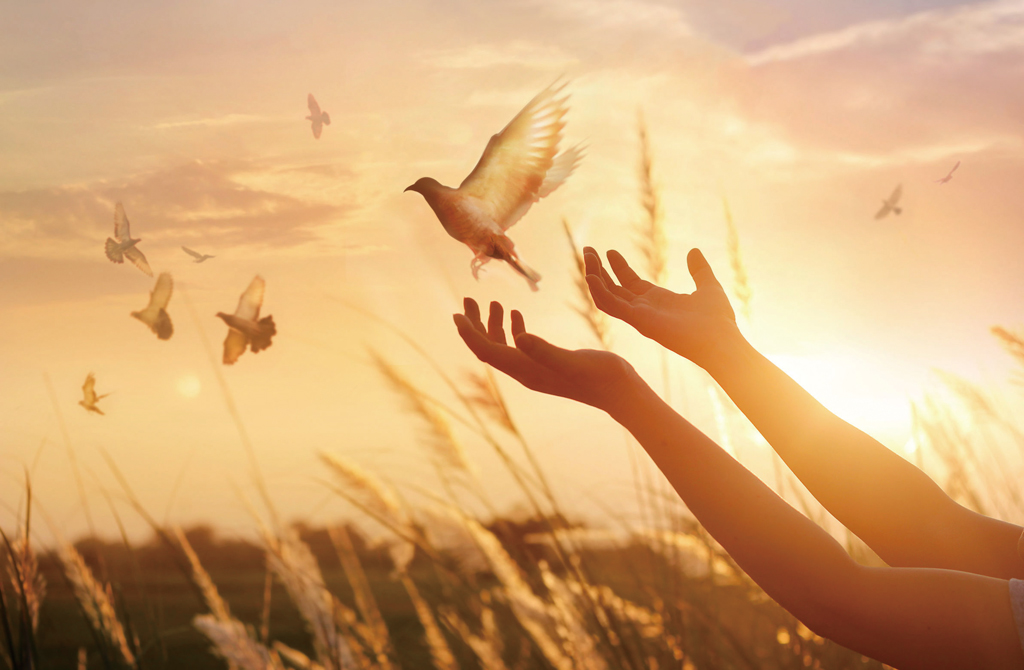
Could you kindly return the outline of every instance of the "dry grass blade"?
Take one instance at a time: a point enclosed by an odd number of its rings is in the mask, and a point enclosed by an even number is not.
[[[458,665],[429,605],[420,593],[418,589],[406,570],[401,569],[397,571],[399,579],[405,588],[413,604],[418,618],[425,631],[425,636],[434,666],[438,670],[457,670]]]
[[[471,477],[475,477],[462,446],[456,438],[448,421],[436,403],[430,400],[390,363],[379,354],[371,349],[369,353],[378,369],[405,403],[409,410],[421,418],[426,428],[426,438],[425,443],[430,449],[433,458],[438,464]]]
[[[570,226],[567,219],[563,217],[562,222],[573,256],[577,272],[574,277],[574,282],[578,294],[579,304],[572,307],[581,316],[601,346],[606,350],[610,350],[610,336],[607,316],[596,307],[590,293],[586,278],[585,264],[582,252],[577,245]]]
[[[500,637],[487,635],[486,628],[483,636],[475,635],[453,609],[445,608],[441,613],[445,623],[450,628],[472,649],[479,659],[482,667],[488,670],[508,670],[502,658],[500,649],[496,642]]]
[[[728,202],[723,196],[723,204],[727,230],[727,246],[730,264],[733,274],[733,291],[740,305],[740,311],[749,323],[751,318],[752,308],[752,289],[749,281],[749,277],[741,253],[739,235],[732,216]]]
[[[95,578],[79,552],[69,544],[63,544],[58,553],[66,575],[73,588],[74,593],[93,630],[100,635],[121,657],[126,665],[134,667],[136,663],[135,655],[131,651],[124,629],[115,612],[112,594],[109,586],[103,587]]]
[[[366,632],[364,636],[373,651],[375,661],[382,670],[389,670],[392,666],[390,659],[390,636],[385,622],[347,530],[344,526],[334,526],[329,529],[329,535],[345,574],[352,588],[356,605],[366,624]]]
[[[220,621],[227,621],[232,618],[227,604],[221,597],[211,578],[201,564],[190,543],[180,528],[175,525],[173,532],[182,551],[188,560],[191,570],[191,577],[194,584],[201,593],[204,601],[210,612]]]
[[[638,247],[646,263],[646,268],[651,281],[657,284],[664,284],[667,272],[667,240],[664,227],[664,217],[659,188],[654,184],[653,171],[653,160],[647,126],[642,110],[638,114],[638,132],[641,154],[639,170],[641,204],[646,216],[639,226]]]
[[[212,642],[214,653],[242,670],[286,670],[278,655],[254,639],[254,635],[250,629],[235,618],[223,622],[212,615],[198,615],[193,620],[193,625]]]
[[[1021,366],[1021,370],[1016,371],[1013,379],[1019,385],[1024,386],[1024,336],[1018,333],[1013,332],[1001,326],[995,326],[991,328],[992,334],[998,339],[1004,348],[1016,361]]]
[[[479,409],[491,418],[494,422],[514,435],[518,435],[518,431],[512,419],[506,404],[497,387],[492,370],[488,365],[482,373],[471,372],[467,375],[472,391],[466,397],[466,402]]]

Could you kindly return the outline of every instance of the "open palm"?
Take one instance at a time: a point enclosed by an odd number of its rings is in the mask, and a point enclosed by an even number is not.
[[[514,309],[511,313],[511,328],[515,346],[507,345],[503,321],[503,309],[499,302],[491,302],[487,327],[483,324],[477,302],[467,297],[464,301],[464,314],[453,315],[456,325],[463,340],[479,359],[515,379],[531,390],[571,399],[611,412],[622,397],[625,385],[640,380],[632,366],[619,356],[606,351],[583,349],[574,351],[559,348],[534,335],[527,333],[522,315]]]
[[[675,293],[641,279],[630,267],[621,254],[613,250],[608,252],[608,260],[618,280],[618,285],[604,267],[596,251],[588,246],[584,251],[588,285],[595,303],[599,309],[630,324],[641,333],[677,353],[704,367],[712,361],[717,344],[726,333],[737,332],[735,315],[724,290],[699,250],[695,249],[688,254],[687,265],[696,287],[692,293]]]

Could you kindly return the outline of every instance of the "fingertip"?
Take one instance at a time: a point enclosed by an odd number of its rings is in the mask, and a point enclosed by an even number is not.
[[[525,322],[522,313],[517,310],[512,310],[510,315],[511,319],[511,326],[514,340],[521,334],[525,333]]]

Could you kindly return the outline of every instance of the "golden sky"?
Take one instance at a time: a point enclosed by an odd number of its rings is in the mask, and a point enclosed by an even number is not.
[[[154,514],[184,523],[209,520],[231,529],[250,526],[238,489],[251,496],[246,457],[203,341],[218,351],[226,329],[213,313],[231,310],[255,273],[268,281],[264,309],[279,325],[273,348],[221,369],[281,511],[289,518],[324,520],[345,510],[319,482],[318,450],[342,452],[403,486],[431,481],[413,420],[369,363],[367,346],[383,353],[417,384],[450,401],[431,367],[399,337],[348,305],[375,313],[414,339],[457,379],[478,366],[458,339],[450,318],[464,294],[520,308],[532,330],[566,347],[595,345],[572,307],[574,266],[559,222],[566,217],[581,242],[638,258],[638,109],[647,120],[669,239],[671,289],[690,290],[685,251],[700,246],[728,289],[732,285],[722,198],[731,205],[754,295],[746,336],[840,414],[899,450],[910,436],[908,400],[920,396],[937,367],[986,383],[1005,378],[1007,361],[987,329],[1024,322],[1024,88],[1024,1],[841,0],[547,0],[243,3],[233,0],[152,3],[55,1],[5,7],[0,34],[0,513],[6,525],[22,497],[23,467],[31,470],[36,498],[58,531],[73,537],[87,529],[57,413],[63,417],[99,531],[116,528],[101,492],[117,488],[99,450],[107,450]],[[539,294],[498,262],[473,281],[469,249],[448,238],[420,196],[402,190],[423,175],[456,186],[472,168],[487,142],[532,96],[562,75],[572,96],[564,142],[590,147],[577,173],[510,231],[524,260],[544,276]],[[631,499],[625,436],[606,418],[562,400],[532,396],[502,379],[502,388],[567,506],[591,514],[595,496],[625,510]],[[112,265],[102,253],[120,199],[153,269],[174,274],[173,339],[161,343],[128,313],[144,306],[153,281],[129,265]],[[673,401],[713,437],[720,438],[706,377],[679,360],[673,364]],[[500,508],[516,504],[515,489],[487,448],[459,433]],[[616,325],[614,345],[659,389],[662,370],[655,345]],[[77,403],[86,373],[95,372],[106,416],[88,415]],[[309,91],[333,119],[317,142],[303,119]],[[874,220],[880,202],[902,182],[904,215]],[[217,257],[192,265],[181,244]],[[959,159],[962,166],[947,185],[935,184]],[[737,422],[733,441],[757,445]],[[141,524],[121,505],[131,530]]]

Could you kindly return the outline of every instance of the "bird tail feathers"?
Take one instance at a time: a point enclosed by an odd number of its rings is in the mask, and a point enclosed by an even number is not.
[[[330,125],[331,121],[329,116],[327,112],[322,112],[322,121],[324,125]]]
[[[902,208],[898,207],[893,207],[893,210],[894,214],[899,215],[902,213]]]
[[[512,258],[506,261],[519,273],[527,280],[531,290],[535,292],[539,290],[537,283],[541,278],[541,275],[518,260],[519,259]]]
[[[107,238],[105,245],[105,252],[108,259],[115,263],[123,263],[123,253],[119,247],[119,244],[111,238]]]
[[[251,352],[256,353],[271,346],[271,339],[276,333],[276,326],[271,315],[268,316],[258,321],[259,334],[251,338]]]

